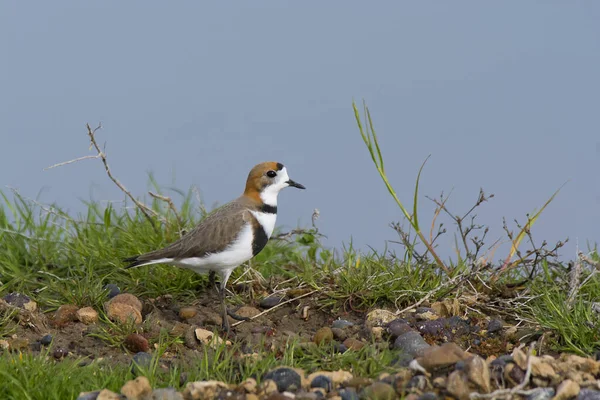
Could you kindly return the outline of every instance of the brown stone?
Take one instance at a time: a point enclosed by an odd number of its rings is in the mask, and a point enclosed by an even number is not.
[[[135,353],[140,352],[148,352],[149,348],[149,344],[147,339],[141,335],[136,333],[132,333],[127,336],[124,341],[124,344],[127,349]]]
[[[238,309],[235,312],[238,316],[246,318],[251,318],[256,317],[259,313],[260,315],[261,311],[253,307],[247,306],[243,306]]]
[[[457,345],[454,343],[449,342],[439,346],[434,346],[424,349],[421,357],[416,359],[420,366],[431,372],[436,369],[446,367],[452,365],[461,360],[466,360],[469,356],[469,354],[463,350]]]
[[[77,321],[77,311],[80,309],[75,305],[68,304],[64,305],[61,305],[56,311],[54,315],[53,321],[55,325],[63,325],[68,323]]]
[[[485,393],[491,393],[491,378],[489,368],[485,361],[481,357],[477,356],[473,356],[466,360],[467,374],[469,380],[475,384],[479,389]]]
[[[396,314],[390,311],[382,309],[375,309],[367,314],[366,321],[368,323],[372,326],[383,326],[394,320],[398,318]]]
[[[96,399],[97,400],[122,400],[122,396],[107,389],[102,389],[104,390],[100,391]]]
[[[228,389],[228,385],[222,382],[213,380],[203,381],[191,382],[187,384],[183,392],[184,398],[186,399],[197,400],[212,399],[216,398],[218,393],[223,389]]]
[[[347,338],[343,343],[348,349],[357,351],[363,348],[365,344],[359,340],[352,338]]]
[[[330,327],[324,327],[317,330],[312,341],[318,345],[330,343],[333,339],[333,333]]]
[[[131,294],[127,293],[121,293],[112,298],[108,303],[108,304],[113,303],[118,303],[125,304],[129,305],[138,310],[141,315],[142,309],[142,304],[140,300],[135,296]]]
[[[148,378],[141,376],[133,380],[127,382],[121,389],[121,393],[126,396],[128,400],[144,400],[152,393],[152,389],[149,382]]]
[[[179,312],[180,319],[181,318],[186,320],[194,317],[198,314],[198,310],[196,308],[192,307],[182,307]]]
[[[107,304],[107,315],[113,322],[127,323],[132,320],[133,320],[135,324],[140,324],[142,321],[142,316],[139,310],[129,304],[116,302]]]
[[[448,377],[447,383],[446,390],[455,397],[460,400],[468,400],[470,392],[467,377],[460,371],[453,371]]]
[[[76,314],[78,320],[86,325],[96,323],[98,320],[98,312],[91,307],[85,307],[80,309],[79,309]]]
[[[572,380],[568,379],[565,380],[557,387],[556,394],[552,400],[566,400],[571,399],[578,395],[580,391],[580,385]]]

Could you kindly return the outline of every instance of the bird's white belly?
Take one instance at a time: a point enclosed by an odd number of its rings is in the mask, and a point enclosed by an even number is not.
[[[210,270],[231,269],[236,267],[245,262],[253,257],[252,246],[254,236],[251,224],[245,224],[236,240],[222,252],[208,254],[203,257],[193,257],[170,261],[170,263],[175,265],[193,270],[199,273],[206,272]]]

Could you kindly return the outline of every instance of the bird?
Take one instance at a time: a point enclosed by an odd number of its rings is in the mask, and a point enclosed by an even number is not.
[[[192,270],[200,274],[207,273],[219,275],[221,284],[217,287],[222,314],[222,328],[228,335],[230,332],[229,315],[236,319],[244,319],[228,311],[225,302],[226,284],[233,270],[258,254],[266,245],[274,230],[278,208],[278,193],[287,186],[305,190],[305,186],[290,179],[286,167],[280,162],[271,161],[257,164],[249,172],[243,194],[232,201],[218,208],[205,217],[198,225],[174,242],[163,248],[123,259],[129,264],[124,268],[130,268],[158,264],[168,264]]]

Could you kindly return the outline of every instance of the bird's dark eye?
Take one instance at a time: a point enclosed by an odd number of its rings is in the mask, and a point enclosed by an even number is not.
[[[275,171],[271,170],[269,170],[266,174],[268,177],[273,178],[277,175]]]

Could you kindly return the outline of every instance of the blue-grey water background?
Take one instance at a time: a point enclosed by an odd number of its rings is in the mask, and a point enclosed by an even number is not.
[[[382,145],[389,177],[403,201],[410,205],[415,177],[421,162],[431,154],[422,178],[423,224],[429,223],[433,207],[423,197],[454,191],[448,205],[458,213],[470,208],[481,187],[497,196],[478,211],[480,222],[491,225],[490,242],[502,236],[502,218],[524,220],[525,214],[542,205],[557,188],[568,182],[534,228],[535,238],[552,242],[569,237],[571,241],[561,254],[572,259],[577,243],[581,248],[600,239],[600,2],[443,2],[353,1],[305,2],[261,1],[254,2],[60,1],[45,2],[4,1],[0,6],[0,136],[2,140],[0,185],[16,188],[25,196],[60,205],[74,213],[84,211],[83,198],[104,201],[123,200],[123,196],[107,178],[98,159],[46,171],[46,166],[89,154],[85,123],[104,125],[97,138],[104,144],[114,173],[136,195],[142,196],[148,188],[147,171],[152,171],[160,184],[184,189],[197,185],[208,208],[236,197],[242,191],[247,172],[257,162],[274,159],[287,165],[292,178],[306,185],[307,191],[288,189],[280,195],[279,227],[309,226],[313,209],[320,209],[319,225],[328,246],[339,247],[350,242],[362,249],[384,249],[386,241],[398,239],[389,224],[402,216],[378,177],[358,133],[351,106],[352,101],[368,101]],[[452,256],[453,237],[439,243],[443,254]]]

